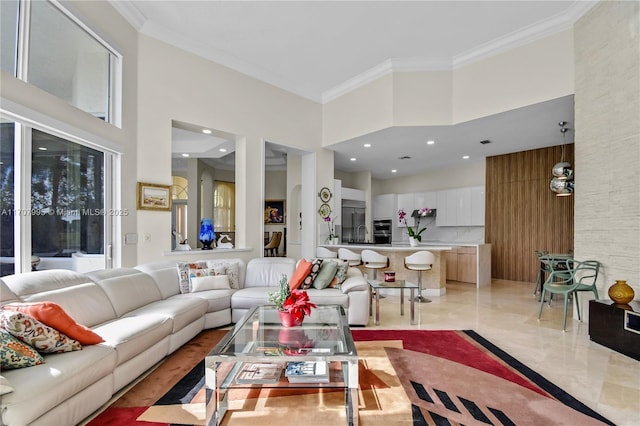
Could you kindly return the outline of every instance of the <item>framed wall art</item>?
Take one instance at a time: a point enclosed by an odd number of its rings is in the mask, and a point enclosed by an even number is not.
[[[142,210],[148,210],[171,211],[171,190],[169,185],[161,185],[141,182],[137,182],[137,209]]]
[[[264,218],[265,224],[286,224],[285,213],[285,200],[265,200],[264,214]]]

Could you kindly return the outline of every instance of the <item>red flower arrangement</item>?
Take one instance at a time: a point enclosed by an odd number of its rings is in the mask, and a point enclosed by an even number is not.
[[[310,302],[307,292],[302,290],[294,289],[284,302],[281,308],[286,311],[291,313],[295,317],[304,317],[304,315],[311,315],[311,309],[316,307],[316,305]]]

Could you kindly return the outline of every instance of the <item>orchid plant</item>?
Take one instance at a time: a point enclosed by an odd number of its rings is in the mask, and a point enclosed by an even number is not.
[[[324,220],[327,224],[329,232],[329,234],[326,241],[330,241],[338,238],[338,236],[335,231],[335,224],[334,222],[336,218],[335,215],[332,219],[330,216],[328,216],[324,218]]]
[[[422,217],[424,217],[433,211],[429,208],[424,207],[417,210],[418,214],[417,218],[415,222],[415,229],[407,224],[406,219],[407,213],[403,208],[398,211],[399,222],[406,225],[408,234],[410,238],[414,238],[418,241],[421,241],[421,234],[428,228],[426,227],[420,228],[420,221]]]

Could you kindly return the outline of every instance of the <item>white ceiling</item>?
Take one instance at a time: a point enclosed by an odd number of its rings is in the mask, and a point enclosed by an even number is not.
[[[318,102],[326,102],[392,70],[420,70],[453,69],[568,28],[597,2],[591,1],[271,1],[180,1],[112,0],[111,4],[140,32],[204,57],[266,82]],[[472,157],[501,154],[563,143],[556,122],[573,120],[573,97],[552,104],[550,108],[531,107],[535,116],[513,120],[503,114],[455,126],[389,129],[332,147],[336,150],[336,168],[345,171],[371,170],[375,178],[392,177],[379,166],[398,156],[398,146],[406,146],[406,154],[414,157],[417,169],[449,165],[466,153]],[[441,139],[431,150],[423,152],[415,147],[429,137]],[[376,144],[366,153],[351,152],[366,139]],[[480,149],[476,145],[484,138],[495,142]],[[410,168],[408,160],[403,162],[402,173],[408,172]],[[355,163],[347,160],[354,155],[359,158]],[[573,141],[572,135],[566,135],[567,141]]]

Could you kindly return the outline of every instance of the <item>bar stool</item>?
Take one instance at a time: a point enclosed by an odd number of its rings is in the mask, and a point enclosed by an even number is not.
[[[418,294],[415,298],[415,301],[427,303],[432,301],[422,296],[422,271],[432,270],[432,266],[435,261],[435,256],[430,251],[419,251],[404,258],[404,265],[406,269],[418,271]]]
[[[377,281],[377,270],[387,268],[389,265],[389,261],[388,257],[377,252],[372,250],[364,249],[361,253],[361,258],[362,262],[367,269],[373,269],[373,279]]]
[[[349,266],[358,266],[362,264],[361,255],[350,250],[345,248],[338,248],[338,258],[347,262]]]
[[[316,256],[319,258],[337,258],[338,256],[337,252],[328,249],[324,247],[318,246],[316,249]]]

